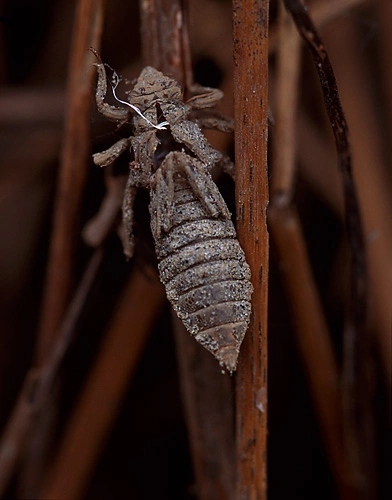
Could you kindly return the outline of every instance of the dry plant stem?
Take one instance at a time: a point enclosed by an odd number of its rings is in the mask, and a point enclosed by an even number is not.
[[[390,221],[392,210],[391,195],[391,179],[388,166],[383,157],[384,146],[382,142],[382,126],[379,122],[374,103],[371,88],[366,85],[370,71],[357,51],[361,43],[361,34],[351,18],[334,22],[330,34],[327,29],[325,34],[331,55],[336,59],[334,66],[339,79],[339,86],[350,127],[358,190],[363,212],[369,270],[370,302],[370,319],[375,326],[379,351],[389,392],[392,391],[391,333],[391,307],[390,292],[392,285],[392,231]]]
[[[352,250],[353,266],[352,286],[353,300],[353,315],[352,320],[360,332],[364,324],[366,309],[366,269],[363,234],[358,200],[352,175],[351,152],[348,140],[348,131],[346,122],[339,98],[336,81],[332,67],[322,41],[319,37],[313,24],[300,0],[285,0],[285,5],[290,12],[303,38],[307,43],[312,53],[320,80],[326,106],[326,110],[332,126],[337,148],[339,165],[342,178],[345,201],[345,214],[347,231]]]
[[[392,284],[392,233],[389,220],[392,209],[390,194],[391,182],[387,165],[383,162],[382,126],[378,121],[379,115],[375,113],[371,86],[365,85],[369,80],[368,75],[371,70],[364,62],[357,48],[362,42],[362,34],[351,18],[336,21],[333,26],[333,35],[326,30],[326,38],[331,53],[336,58],[335,66],[342,98],[350,125],[359,195],[363,210],[369,272],[370,319],[377,335],[376,339],[370,338],[358,346],[360,357],[347,364],[344,372],[345,390],[347,438],[353,456],[367,475],[360,474],[358,481],[370,497],[376,497],[375,489],[377,469],[375,462],[373,401],[374,393],[374,361],[373,356],[374,340],[378,341],[380,356],[385,371],[388,394],[391,394],[391,309],[390,292]],[[353,413],[358,423],[357,428],[352,428]],[[356,433],[360,436],[360,442],[355,445],[354,440],[358,440]],[[357,399],[352,400],[353,393]]]
[[[96,247],[103,243],[113,229],[118,220],[124,196],[124,191],[126,183],[126,176],[113,176],[110,174],[105,175],[106,192],[101,204],[98,214],[94,218],[90,219],[83,229],[82,234],[83,239],[89,246]]]
[[[184,329],[178,320],[174,323],[175,329],[179,368],[183,391],[182,391],[193,463],[196,477],[199,499],[210,500],[217,498],[231,498],[234,473],[233,454],[234,446],[232,432],[231,387],[226,378],[222,377],[215,359],[195,342]],[[184,9],[184,2],[162,1],[141,1],[142,25],[142,40],[144,63],[152,65],[174,76],[188,90],[192,81],[186,13]],[[154,51],[154,47],[162,46],[162,41],[167,49]],[[211,460],[216,465],[211,469]]]
[[[392,3],[388,0],[379,0],[379,16],[382,28],[381,37],[382,42],[381,45],[383,70],[384,96],[385,96],[388,108],[388,122],[389,144],[391,144],[392,134],[392,66],[390,63],[390,55],[392,51],[392,33],[390,27],[390,19],[392,19]],[[386,365],[387,381],[389,388],[389,392],[391,395],[392,387],[392,333],[390,330],[388,335],[385,336],[385,346],[381,349],[384,354],[384,364]],[[392,398],[390,398],[389,407],[391,416],[391,409]],[[389,156],[389,160],[391,159],[392,155],[390,152]]]
[[[341,430],[341,408],[339,396],[338,370],[321,304],[312,274],[297,213],[290,206],[292,198],[296,156],[295,139],[297,107],[297,96],[300,55],[300,39],[291,18],[282,5],[279,14],[279,44],[277,49],[276,94],[276,109],[274,113],[275,124],[274,129],[273,170],[271,185],[271,195],[272,199],[268,219],[273,238],[277,248],[282,276],[292,310],[299,348],[307,374],[311,392],[331,466],[334,473],[341,498],[346,498],[345,460],[343,454]]]
[[[47,402],[51,395],[51,391],[55,383],[61,363],[74,336],[76,324],[102,261],[103,253],[102,249],[97,249],[93,255],[80,283],[56,336],[57,342],[53,345],[50,353],[42,365],[31,368],[28,373],[14,408],[0,442],[0,498],[4,495],[21,454],[26,444],[26,437],[33,420]]]
[[[41,498],[61,498],[74,499],[83,498],[95,465],[100,455],[103,446],[113,424],[113,418],[118,412],[120,405],[144,348],[147,339],[165,299],[164,291],[154,271],[147,269],[141,271],[136,269],[132,274],[126,287],[96,361],[83,390],[69,423],[50,472]]]
[[[90,95],[96,70],[93,65],[93,57],[88,50],[89,46],[99,47],[103,22],[103,0],[79,0],[77,8],[73,42],[71,50],[70,69],[63,148],[61,153],[60,168],[49,257],[37,351],[37,359],[42,360],[48,352],[60,320],[64,312],[72,284],[73,255],[76,238],[80,206],[89,166],[89,131],[91,107],[92,102]]]
[[[311,270],[298,215],[294,208],[272,205],[269,210],[268,215],[269,226],[276,248],[283,279],[296,328],[297,342],[307,376],[312,397],[320,426],[331,468],[334,474],[340,498],[346,500],[350,498],[356,498],[354,494],[352,471],[344,453],[342,431],[342,411],[340,397],[338,370],[328,330],[323,311]]]
[[[348,128],[340,101],[334,73],[323,43],[300,0],[285,0],[285,5],[290,12],[301,34],[311,51],[319,77],[323,93],[327,113],[334,133],[343,188],[345,207],[345,223],[351,251],[352,264],[350,290],[351,296],[344,341],[344,346],[345,400],[345,430],[349,435],[347,450],[351,462],[356,458],[357,470],[356,485],[360,497],[373,499],[375,495],[371,460],[369,456],[373,456],[373,447],[368,434],[373,428],[369,414],[371,390],[368,377],[370,346],[366,327],[367,299],[367,274],[365,254],[365,246],[359,204],[352,174],[351,151],[348,140]],[[366,429],[363,425],[366,421]]]
[[[221,369],[214,358],[191,338],[178,318],[172,313],[177,348],[179,352],[178,358],[181,386],[195,476],[197,485],[197,497],[201,500],[214,500],[219,499],[234,500],[235,496],[234,483],[235,474],[233,429],[232,424],[234,416],[230,375],[222,375]]]
[[[388,0],[378,0],[377,7],[379,20],[381,28],[380,44],[382,71],[383,97],[387,106],[388,116],[388,124],[389,144],[391,144],[392,134],[392,66],[390,62],[390,56],[392,49],[392,33],[390,27],[390,21],[392,18],[392,3]],[[389,153],[389,161],[391,158],[391,153]]]
[[[21,390],[17,401],[5,427],[0,443],[0,497],[5,498],[6,491],[12,478],[24,447],[33,415],[32,405],[30,403],[30,399],[36,380],[35,373],[31,370],[26,378]]]
[[[286,206],[291,202],[294,181],[296,158],[295,154],[297,109],[299,68],[300,64],[300,53],[301,41],[291,17],[280,2],[279,21],[279,43],[277,51],[277,63],[275,87],[276,99],[274,110],[274,116],[275,124],[274,128],[273,167],[273,175],[271,179],[271,197],[273,201]]]
[[[185,87],[190,81],[185,77],[190,74],[187,70],[190,66],[189,48],[187,37],[186,19],[184,19],[183,0],[144,0],[140,2],[141,22],[142,57],[145,65],[149,65],[171,76]]]
[[[315,24],[319,28],[329,23],[335,19],[343,15],[348,11],[366,3],[370,0],[319,0],[310,4],[310,11]],[[271,53],[275,51],[278,43],[278,34],[276,29],[271,28],[269,43],[269,52]],[[386,0],[387,3],[390,0]]]
[[[88,50],[91,45],[99,47],[103,23],[103,10],[104,0],[79,0],[77,5],[69,71],[68,94],[66,109],[65,127],[60,162],[60,169],[54,210],[53,229],[51,237],[38,340],[36,348],[36,359],[38,364],[42,363],[49,354],[52,344],[56,341],[55,336],[69,299],[73,278],[73,263],[80,207],[89,165],[89,135],[91,104],[90,92],[95,74],[92,56]],[[36,497],[44,471],[51,438],[51,425],[39,417],[30,437],[20,485],[26,489],[22,492],[24,496]],[[42,409],[44,415],[57,411],[53,398],[47,401],[47,409]]]
[[[237,371],[236,390],[237,485],[236,496],[237,500],[250,499],[265,500],[267,493],[267,465],[266,461],[267,413],[267,323],[268,275],[268,234],[266,224],[266,210],[268,202],[267,167],[268,99],[268,27],[269,1],[234,0],[233,36],[234,42],[234,114],[236,126],[235,137],[237,224],[238,236],[251,268],[254,291],[252,298],[253,315],[250,327],[243,342]]]

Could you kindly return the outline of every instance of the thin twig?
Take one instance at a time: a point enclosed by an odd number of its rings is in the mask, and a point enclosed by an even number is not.
[[[296,161],[296,130],[298,87],[301,47],[300,38],[290,16],[280,3],[279,22],[279,45],[277,51],[277,63],[275,89],[276,97],[274,111],[274,125],[273,170],[274,174],[271,179],[271,193],[272,203],[288,206],[292,198]]]
[[[220,498],[227,500],[235,500],[235,475],[233,427],[234,412],[233,405],[233,398],[230,378],[228,374],[223,375],[219,366],[213,356],[191,338],[182,323],[173,313],[173,321],[177,350],[183,402],[186,418],[195,477],[197,484],[197,497],[203,500],[214,500]]]
[[[390,383],[392,375],[392,366],[390,354],[391,330],[391,310],[390,291],[392,284],[392,262],[390,258],[392,251],[392,229],[389,221],[392,210],[391,193],[391,181],[388,162],[384,159],[383,126],[376,111],[372,86],[369,82],[370,66],[366,64],[358,49],[362,41],[361,31],[352,18],[335,21],[330,31],[326,30],[324,37],[334,60],[335,71],[339,78],[339,87],[350,128],[350,134],[355,164],[355,172],[359,196],[362,205],[369,273],[369,294],[371,307],[369,313],[369,320],[374,324],[378,348],[389,392],[392,390]],[[364,374],[364,366],[361,362],[359,374]]]
[[[378,0],[376,10],[377,8],[378,17],[381,29],[380,38],[381,42],[380,44],[382,72],[383,98],[387,108],[388,128],[387,132],[390,139],[392,138],[392,66],[390,63],[390,56],[392,48],[392,33],[390,27],[390,21],[392,18],[392,2],[389,0]],[[388,159],[392,159],[390,155]],[[392,142],[389,139],[389,144]]]
[[[42,360],[49,349],[68,300],[72,282],[73,257],[80,207],[88,170],[90,113],[92,102],[90,95],[95,73],[91,54],[88,50],[89,46],[99,47],[103,23],[104,0],[79,0],[76,16],[73,44],[71,53],[65,128],[56,200],[52,235],[44,296],[37,354],[38,359]]]
[[[315,24],[319,28],[320,28],[331,22],[348,11],[352,10],[361,5],[368,3],[369,0],[318,0],[317,2],[313,2],[310,7],[310,11]],[[278,34],[276,28],[272,27],[271,30],[269,44],[269,52],[271,53],[276,50],[278,42]]]
[[[186,25],[181,0],[145,0],[140,2],[141,20],[142,53],[144,64],[148,64],[173,77],[185,87],[186,82],[185,77],[186,64],[189,64],[189,57],[184,58],[184,53],[183,30]]]
[[[61,363],[74,337],[76,324],[92,286],[103,258],[103,249],[97,249],[92,257],[81,280],[77,290],[56,336],[57,340],[53,345],[50,354],[42,365],[31,368],[27,374],[16,404],[5,429],[0,443],[0,497],[3,497],[21,454],[26,444],[26,438],[33,419],[42,409],[47,402],[59,371]]]
[[[360,372],[367,361],[369,343],[366,329],[367,309],[367,273],[363,229],[358,199],[352,172],[351,148],[349,144],[347,124],[341,104],[333,69],[324,45],[303,4],[300,0],[284,0],[286,7],[292,15],[299,31],[311,51],[320,81],[327,113],[334,134],[338,156],[339,169],[341,173],[345,205],[345,223],[350,246],[352,263],[350,293],[350,307],[344,341],[345,346],[344,369],[348,375],[345,383],[350,385],[349,393],[349,427],[351,436],[355,435],[348,452],[352,452],[354,443],[360,471],[357,487],[365,497],[374,496],[369,492],[372,490],[370,468],[365,466],[366,457],[369,452],[365,443],[363,429],[357,423],[357,418],[364,418],[367,413],[365,409]],[[354,459],[353,453],[350,458]]]
[[[380,122],[380,115],[375,110],[373,83],[370,83],[369,76],[373,68],[371,63],[367,64],[358,48],[363,42],[363,32],[353,18],[338,20],[325,35],[331,56],[336,60],[334,66],[339,79],[339,85],[349,124],[359,196],[363,210],[369,278],[369,319],[375,335],[366,337],[356,347],[357,358],[345,364],[344,377],[346,404],[347,428],[346,435],[354,458],[365,472],[359,471],[361,481],[368,490],[370,496],[376,496],[377,470],[375,440],[376,435],[374,406],[372,403],[376,389],[374,348],[378,347],[380,357],[386,377],[386,392],[391,394],[391,309],[390,292],[392,284],[392,265],[390,257],[392,250],[392,233],[389,221],[392,209],[391,196],[391,182],[388,164],[385,160],[383,153],[385,146],[382,141],[384,128],[384,123]],[[353,417],[357,423],[355,427],[351,424]],[[351,358],[351,346],[346,342]]]
[[[72,44],[68,83],[65,125],[60,163],[60,169],[56,194],[52,232],[41,313],[41,318],[35,356],[38,364],[42,363],[50,352],[52,344],[56,342],[55,336],[67,305],[73,283],[74,251],[77,239],[80,208],[89,166],[91,100],[90,96],[95,70],[88,47],[92,46],[99,47],[103,24],[104,0],[79,0],[76,11],[74,34]],[[50,440],[51,424],[42,419],[38,419],[29,439],[30,447],[26,450],[26,454],[21,484],[24,488],[23,495],[33,497],[37,495],[44,472]],[[55,411],[54,394],[47,402],[47,409],[42,411],[48,415]]]
[[[268,214],[269,227],[276,247],[279,263],[293,316],[299,350],[306,372],[311,394],[320,426],[331,468],[334,474],[340,498],[345,500],[353,497],[355,483],[353,473],[344,450],[342,432],[342,409],[339,384],[338,369],[321,303],[311,270],[298,215],[293,207],[270,206]]]
[[[387,132],[389,138],[388,145],[391,144],[392,134],[392,66],[390,63],[390,55],[392,51],[392,33],[389,22],[392,17],[392,3],[388,0],[380,0],[378,3],[378,11],[381,27],[381,46],[382,81],[384,90],[383,97],[385,97],[386,103],[388,110],[388,128]],[[384,344],[381,350],[384,360],[384,368],[387,374],[386,379],[390,395],[392,392],[392,327],[388,330],[384,330],[386,334]],[[389,399],[389,416],[392,417],[392,395]],[[392,157],[389,149],[389,162]],[[391,320],[389,324],[391,325]]]
[[[193,466],[197,484],[198,498],[205,500],[212,500],[218,498],[232,498],[234,491],[234,444],[232,428],[233,414],[231,387],[228,379],[222,376],[221,371],[214,358],[191,338],[179,320],[173,319],[183,400],[189,437]],[[170,0],[141,2],[142,17],[143,51],[145,64],[152,64],[152,60],[163,71],[173,75],[189,90],[192,84],[191,57],[189,50],[188,29],[184,2],[174,2]],[[165,49],[152,54],[155,46],[161,46],[164,40]]]
[[[86,244],[95,247],[101,245],[113,229],[117,221],[118,224],[119,214],[122,206],[124,195],[124,190],[126,183],[126,176],[114,176],[110,173],[105,176],[106,192],[98,212],[92,219],[90,219],[83,229],[82,236]]]
[[[254,292],[252,298],[252,317],[251,324],[243,343],[238,365],[236,385],[237,467],[237,498],[242,500],[246,498],[265,499],[267,495],[267,457],[266,448],[267,426],[267,318],[268,280],[268,234],[266,224],[266,211],[268,200],[267,165],[268,105],[268,34],[269,1],[234,0],[233,36],[234,40],[234,113],[236,127],[235,136],[237,227],[238,235],[251,269]]]
[[[94,366],[89,376],[69,423],[50,472],[41,498],[65,498],[75,500],[83,497],[95,465],[100,455],[102,447],[114,422],[124,395],[134,372],[150,333],[165,299],[164,291],[156,276],[155,271],[145,269],[143,273],[137,268],[132,274],[125,289]]]
[[[269,227],[277,249],[279,264],[292,312],[299,349],[306,372],[313,400],[332,469],[335,475],[340,498],[347,498],[351,477],[347,469],[347,463],[343,453],[342,434],[342,411],[339,390],[338,370],[324,313],[311,270],[300,222],[295,209],[291,207],[296,159],[295,134],[297,127],[297,102],[300,53],[300,38],[289,15],[281,4],[279,15],[279,45],[277,49],[278,61],[276,75],[276,110],[274,114],[274,145],[272,158],[273,172],[271,187],[271,204],[268,214]]]

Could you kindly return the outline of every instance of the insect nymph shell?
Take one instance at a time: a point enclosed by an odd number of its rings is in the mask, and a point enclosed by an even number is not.
[[[122,139],[105,151],[94,155],[94,163],[103,166],[109,165],[131,145],[134,155],[125,192],[123,207],[123,222],[129,241],[129,257],[133,246],[133,206],[136,190],[141,187],[149,190],[151,223],[159,265],[160,278],[165,286],[167,296],[177,314],[193,337],[216,357],[222,367],[232,372],[236,369],[238,353],[250,319],[252,285],[250,281],[250,270],[239,242],[227,207],[210,173],[212,167],[219,164],[226,168],[232,163],[209,144],[198,123],[189,119],[190,110],[213,107],[223,94],[217,89],[204,88],[185,104],[182,91],[178,82],[147,66],[140,75],[134,88],[128,95],[129,106],[134,110],[135,134],[127,139]],[[128,110],[104,103],[106,92],[106,74],[104,64],[97,64],[99,76],[96,95],[98,110],[109,119],[120,122],[130,117]],[[228,119],[215,119],[212,129],[227,130]],[[161,144],[163,124],[169,140]]]
[[[165,119],[172,125],[186,117],[192,107],[184,103],[183,98],[183,92],[182,88],[178,82],[153,68],[147,65],[142,71],[133,89],[127,92],[128,101],[138,108],[151,122],[156,118],[156,103],[162,109]],[[136,127],[140,130],[150,129],[148,123],[135,113],[134,120]]]

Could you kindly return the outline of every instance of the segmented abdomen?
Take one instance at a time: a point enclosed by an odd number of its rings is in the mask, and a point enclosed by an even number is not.
[[[231,372],[235,370],[240,346],[249,323],[251,308],[250,300],[253,289],[250,280],[250,270],[243,251],[236,237],[236,232],[231,220],[212,218],[190,188],[178,183],[174,196],[174,208],[171,229],[156,241],[156,250],[159,263],[160,279],[165,286],[167,295],[174,309],[192,336],[216,357],[222,366]],[[154,216],[152,210],[152,226]]]

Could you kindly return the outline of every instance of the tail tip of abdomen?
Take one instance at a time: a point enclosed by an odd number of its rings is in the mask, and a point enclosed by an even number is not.
[[[241,344],[247,329],[248,323],[244,321],[238,321],[240,322],[221,325],[202,331],[195,335],[195,339],[205,348],[213,354],[224,371],[227,371],[231,374],[236,371],[239,353]]]
[[[238,359],[239,351],[239,346],[235,345],[230,345],[222,347],[217,351],[214,354],[220,365],[223,369],[228,371],[231,374],[236,371]]]

